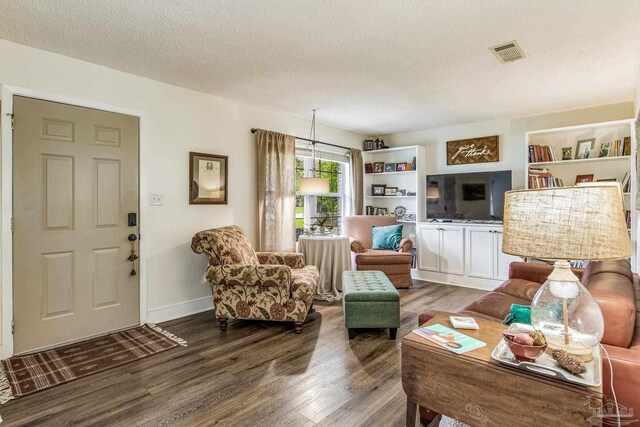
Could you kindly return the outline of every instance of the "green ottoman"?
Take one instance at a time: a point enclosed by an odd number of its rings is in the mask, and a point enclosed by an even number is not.
[[[343,308],[345,324],[349,332],[349,339],[354,339],[357,328],[389,328],[390,339],[396,340],[397,329],[400,325],[400,298],[397,290],[382,271],[345,271],[342,276]]]

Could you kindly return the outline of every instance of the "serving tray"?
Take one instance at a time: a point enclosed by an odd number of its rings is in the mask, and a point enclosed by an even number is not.
[[[564,370],[558,366],[552,356],[545,352],[533,362],[520,361],[515,358],[504,339],[501,339],[492,352],[491,357],[501,364],[533,374],[586,387],[591,386],[600,386],[602,382],[601,361],[600,347],[596,346],[593,351],[593,360],[584,363],[588,371],[581,375],[576,375]],[[509,330],[526,330],[533,331],[533,326],[524,324],[514,323],[510,325]]]

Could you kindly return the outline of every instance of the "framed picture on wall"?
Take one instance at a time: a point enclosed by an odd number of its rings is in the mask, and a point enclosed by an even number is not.
[[[193,152],[189,152],[189,157],[190,162],[189,171],[189,204],[228,204],[228,157],[219,155]]]

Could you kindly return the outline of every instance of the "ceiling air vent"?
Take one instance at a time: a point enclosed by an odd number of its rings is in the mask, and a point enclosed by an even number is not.
[[[490,49],[502,63],[512,62],[526,57],[522,49],[515,40],[513,41],[496,46],[490,48]]]

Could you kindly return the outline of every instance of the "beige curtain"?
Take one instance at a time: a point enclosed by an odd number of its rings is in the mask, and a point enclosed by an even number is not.
[[[256,134],[257,144],[258,186],[258,247],[260,251],[295,251],[296,234],[295,229],[295,138],[291,136],[268,131],[259,130]]]
[[[352,215],[363,215],[363,164],[362,153],[360,149],[351,148],[350,152],[351,192],[351,211]]]

